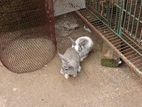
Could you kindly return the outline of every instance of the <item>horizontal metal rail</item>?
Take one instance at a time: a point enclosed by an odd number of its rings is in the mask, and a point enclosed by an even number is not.
[[[106,23],[100,20],[103,24],[109,28],[114,34],[115,32],[115,35],[119,36],[122,40],[134,50],[141,56],[142,56],[142,53],[137,50],[137,49],[132,46],[130,45],[132,44],[130,44],[122,37],[116,32]],[[96,13],[94,13],[88,9],[85,9],[97,18],[100,19],[97,15],[94,14]],[[122,31],[122,33],[123,33],[123,32]]]
[[[89,11],[88,9],[85,9],[80,11],[76,11],[76,13],[88,27],[92,30],[92,32],[95,32],[99,36],[105,41],[112,47],[112,49],[114,49],[114,51],[130,66],[130,68],[132,68],[133,70],[136,71],[136,73],[138,73],[138,75],[142,76],[142,69],[141,69],[142,63],[138,63],[138,64],[134,62],[138,62],[136,61],[137,60],[137,57],[141,58],[141,59],[138,59],[139,60],[142,61],[142,58],[140,54],[142,53],[138,54],[131,46],[129,46],[129,44],[127,44],[127,41],[123,40],[124,39],[116,35],[116,33],[111,30],[108,26],[105,25],[104,23],[102,23],[101,21],[99,22],[101,26],[100,28],[99,25],[97,25],[97,22],[95,26],[94,22],[92,23],[88,21],[89,19],[87,19],[87,16],[85,15],[85,10],[87,14],[90,13],[91,18],[94,17],[94,19],[96,19],[96,21],[99,21],[99,18],[98,18],[96,16],[92,14],[92,12]],[[109,33],[109,34],[112,33],[114,36],[111,36],[115,38],[114,40],[111,40],[111,41],[108,39],[108,36],[106,36],[107,33]],[[136,59],[136,60],[133,61],[131,61],[131,57],[132,59]],[[124,51],[126,47],[127,48],[127,51],[126,52]],[[118,37],[118,40],[116,41],[116,37]],[[118,45],[123,44],[122,45],[118,47]],[[101,27],[103,28],[103,30],[101,30]],[[105,27],[104,26],[106,26],[106,29],[104,29]],[[123,48],[123,45],[125,48]],[[101,25],[103,24],[104,26]],[[107,33],[105,31],[107,31]],[[128,48],[130,48],[129,50]],[[120,42],[118,43],[118,42]],[[121,47],[122,46],[122,48]],[[136,56],[137,55],[137,56]],[[139,62],[139,61],[138,61]]]

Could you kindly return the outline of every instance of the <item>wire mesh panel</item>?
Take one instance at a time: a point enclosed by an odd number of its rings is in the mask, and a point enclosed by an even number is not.
[[[123,20],[124,20],[122,24],[122,28],[121,28],[124,34],[128,36],[140,45],[142,45],[142,36],[141,32],[142,28],[142,1],[140,0],[125,0],[125,5],[123,11]]]
[[[86,2],[88,9],[89,9],[96,14],[97,17],[102,21],[109,27],[119,36],[125,37],[141,47],[142,43],[142,0],[86,0]]]
[[[46,64],[52,59],[55,54],[56,49],[53,40],[51,37],[49,29],[50,29],[48,17],[45,6],[45,0],[7,0],[3,0],[1,1],[0,2],[0,58],[3,64],[10,70],[17,73],[21,73],[34,71],[42,67]]]
[[[122,13],[121,12],[121,8],[118,8],[122,6],[123,2],[120,0],[91,0],[91,2],[87,1],[87,5],[89,9],[90,9],[94,12],[95,12],[98,17],[106,24],[116,32],[118,32],[118,28],[120,23],[119,21],[121,17]]]

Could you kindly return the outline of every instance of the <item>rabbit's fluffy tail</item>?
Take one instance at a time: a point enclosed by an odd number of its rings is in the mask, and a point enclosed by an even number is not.
[[[82,36],[84,37],[80,37],[76,42],[78,42],[78,43],[83,40],[86,40],[87,42],[86,46],[89,48],[90,46],[90,48],[93,47],[94,44],[91,38],[87,36]]]

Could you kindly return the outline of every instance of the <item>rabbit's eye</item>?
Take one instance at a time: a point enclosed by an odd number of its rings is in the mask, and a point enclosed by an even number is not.
[[[65,70],[69,70],[67,69],[69,68],[64,66],[63,69]]]
[[[72,65],[71,67],[70,65],[69,69],[73,69]]]

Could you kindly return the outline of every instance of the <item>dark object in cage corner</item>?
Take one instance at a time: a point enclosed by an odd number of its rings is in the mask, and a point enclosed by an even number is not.
[[[123,63],[124,62],[120,59],[114,59],[102,58],[101,60],[101,64],[102,66],[111,67],[113,68],[120,67]]]

